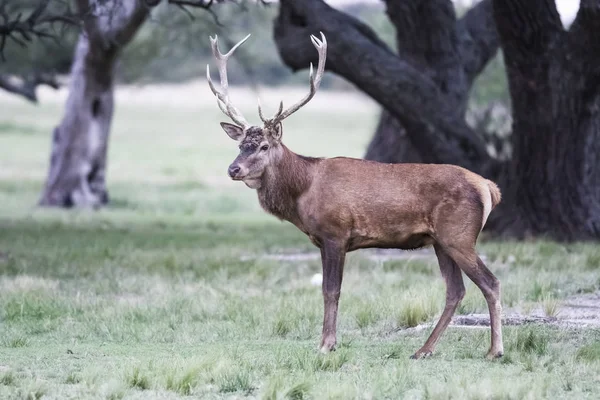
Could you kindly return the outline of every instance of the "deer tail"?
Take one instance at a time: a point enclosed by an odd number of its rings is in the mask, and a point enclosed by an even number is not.
[[[489,180],[487,180],[487,182],[489,189],[491,197],[492,205],[492,209],[496,207],[501,201],[502,196],[499,188],[496,183],[493,182]]]

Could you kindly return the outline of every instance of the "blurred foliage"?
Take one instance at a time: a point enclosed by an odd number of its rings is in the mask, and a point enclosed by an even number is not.
[[[0,59],[0,73],[27,75],[35,71],[51,71],[59,73],[68,72],[72,57],[73,48],[77,38],[78,27],[67,23],[59,22],[51,23],[38,23],[31,29],[42,34],[35,35],[28,32],[26,36],[20,33],[16,33],[6,38],[3,50],[4,61]],[[40,0],[4,0],[0,5],[3,9],[3,18],[1,23],[9,25],[11,22],[27,20],[40,5]],[[47,6],[42,13],[42,19],[46,19],[50,16],[57,15],[70,15],[70,2],[66,0],[49,0]]]
[[[226,3],[213,7],[219,22],[210,14],[201,10],[191,10],[191,15],[164,4],[154,10],[152,17],[145,25],[123,55],[119,71],[120,79],[126,82],[146,83],[151,82],[177,82],[205,77],[206,65],[210,63],[215,79],[217,74],[210,46],[209,36],[218,35],[221,52],[226,52],[238,41],[248,34],[252,34],[251,38],[238,49],[228,65],[228,76],[232,85],[240,84],[268,86],[295,85],[307,85],[309,71],[305,70],[294,73],[282,63],[273,40],[273,22],[277,16],[277,5],[257,5],[252,0],[239,3]],[[341,88],[350,86],[343,79],[332,74],[326,74],[322,82],[322,88]]]
[[[370,3],[364,4],[353,4],[343,8],[344,12],[353,16],[369,26],[376,32],[380,39],[386,43],[391,49],[396,49],[395,28],[387,17],[384,2],[374,4]]]
[[[281,62],[272,39],[272,22],[277,12],[276,6],[255,5],[254,2],[247,1],[238,4],[232,3],[221,4],[213,8],[218,19],[203,10],[190,10],[189,14],[163,3],[154,10],[151,18],[143,27],[135,39],[128,47],[121,60],[120,78],[127,82],[137,81],[141,83],[157,81],[166,82],[176,82],[205,76],[207,62],[213,66],[213,72],[216,73],[210,47],[209,36],[218,35],[220,49],[224,53],[248,33],[252,34],[251,38],[237,50],[228,67],[230,81],[234,84],[247,82],[251,76],[261,82],[276,85],[289,78],[291,74]]]
[[[201,79],[205,76],[207,63],[214,66],[210,49],[209,36],[218,34],[221,50],[226,51],[248,33],[252,33],[251,38],[238,50],[228,66],[231,85],[244,84],[267,86],[306,84],[308,73],[305,69],[294,73],[282,63],[273,40],[272,27],[278,11],[278,4],[266,5],[248,0],[242,2],[218,4],[213,7],[214,15],[202,9],[190,9],[186,12],[164,2],[154,9],[150,18],[142,27],[134,40],[124,51],[118,66],[118,80],[127,83],[180,82],[192,79]],[[68,73],[78,31],[72,28],[61,32],[57,40],[35,40],[26,47],[8,41],[6,48],[6,61],[0,64],[0,72],[25,75],[35,70],[53,71],[62,74]],[[487,67],[478,79],[472,91],[472,101],[478,104],[485,104],[492,100],[510,103],[502,57],[499,53]],[[394,28],[386,16],[383,3],[347,5],[344,11],[368,24],[390,47],[395,48],[395,37]],[[323,88],[347,89],[352,85],[334,74],[326,74],[322,83]],[[23,0],[19,7],[24,10],[31,9],[37,0]],[[457,13],[460,17],[465,11],[459,3]],[[63,0],[54,0],[61,4]]]

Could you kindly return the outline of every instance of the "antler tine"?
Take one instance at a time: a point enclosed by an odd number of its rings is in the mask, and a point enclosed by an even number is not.
[[[251,35],[249,34],[231,48],[226,54],[222,54],[219,49],[218,42],[218,36],[210,37],[212,52],[217,62],[221,85],[221,91],[217,90],[211,78],[209,65],[207,63],[207,78],[210,89],[217,98],[218,105],[222,112],[238,125],[244,128],[250,125],[243,116],[241,112],[235,107],[234,107],[229,98],[228,89],[227,62],[230,56],[234,53],[236,49],[244,43]]]
[[[327,41],[323,32],[320,32],[321,40],[313,35],[310,36],[311,41],[318,52],[319,58],[316,75],[313,75],[313,66],[311,62],[310,67],[309,79],[310,85],[309,93],[300,101],[289,108],[284,112],[282,112],[283,103],[280,104],[280,109],[269,122],[270,124],[275,125],[291,115],[310,101],[314,96],[319,87],[324,74],[327,50]]]
[[[267,120],[264,116],[262,110],[260,99],[260,97],[257,97],[258,113],[260,118],[263,123],[266,123],[267,121]]]
[[[265,118],[263,113],[260,101],[260,98],[257,98],[258,108],[259,117],[260,117],[263,123],[268,123],[269,120],[273,120],[273,119],[281,114],[283,110],[283,101],[281,101],[279,107],[278,111],[273,118],[269,119]]]

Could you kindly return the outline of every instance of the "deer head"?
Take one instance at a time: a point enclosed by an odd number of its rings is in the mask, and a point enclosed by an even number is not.
[[[283,132],[282,121],[298,110],[312,99],[319,87],[324,72],[327,48],[327,40],[321,31],[321,41],[312,34],[310,38],[319,55],[317,73],[313,76],[313,67],[311,62],[309,76],[310,88],[309,92],[303,99],[284,111],[283,102],[280,102],[279,109],[272,118],[265,118],[261,107],[260,100],[258,100],[258,112],[263,125],[257,126],[249,124],[238,109],[231,102],[228,92],[227,61],[237,48],[251,36],[248,35],[234,46],[227,54],[222,54],[219,49],[217,36],[210,38],[212,51],[217,63],[221,84],[221,91],[217,90],[211,79],[209,65],[207,65],[207,78],[210,89],[216,97],[220,110],[232,120],[234,124],[222,122],[221,125],[229,137],[239,142],[240,153],[228,168],[228,173],[231,179],[244,181],[250,188],[260,188],[262,177],[266,168],[280,158],[283,152],[281,144],[282,132]]]

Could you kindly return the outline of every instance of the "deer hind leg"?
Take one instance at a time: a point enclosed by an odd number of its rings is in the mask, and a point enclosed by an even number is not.
[[[445,281],[446,287],[446,304],[441,316],[432,332],[426,342],[411,358],[416,359],[429,356],[433,353],[436,344],[440,337],[446,329],[449,324],[451,319],[465,294],[465,289],[461,271],[457,264],[452,259],[439,245],[435,245],[434,248],[439,264],[441,273]]]
[[[447,250],[452,258],[465,273],[478,287],[482,292],[487,302],[490,316],[491,338],[491,345],[486,357],[492,359],[500,357],[504,355],[503,346],[501,316],[502,312],[500,282],[477,255],[474,248],[468,248],[468,250],[452,247]]]
[[[322,337],[320,349],[322,353],[327,353],[335,349],[336,341],[336,329],[338,308],[345,258],[345,247],[334,242],[325,240],[321,247],[321,251],[323,274],[322,290],[324,301],[324,313]]]

